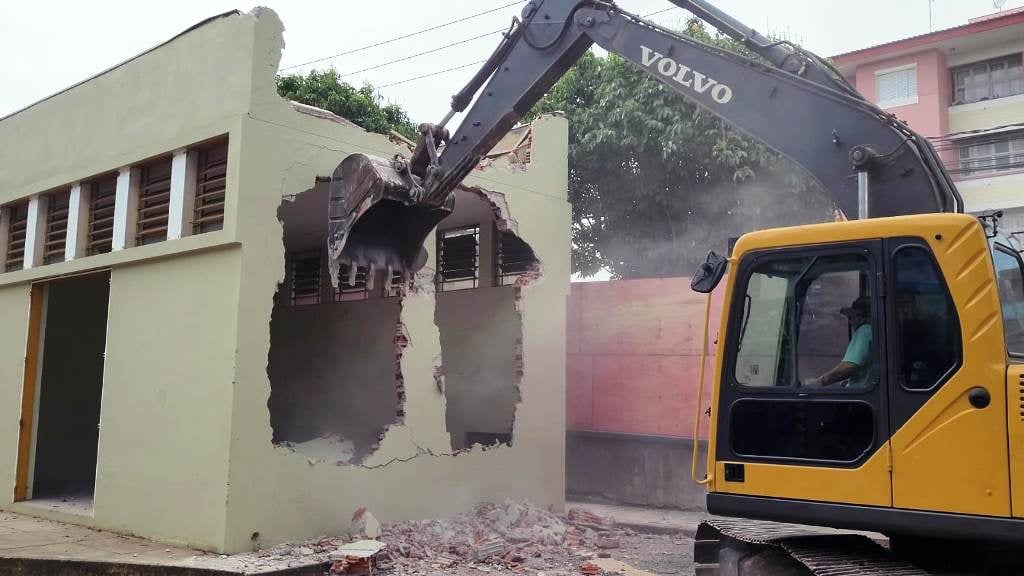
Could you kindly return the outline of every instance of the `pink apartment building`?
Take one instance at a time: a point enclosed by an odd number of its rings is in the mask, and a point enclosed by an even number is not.
[[[1021,72],[1024,53],[1024,7],[972,19],[967,24],[834,56],[832,61],[860,92],[883,108],[909,123],[914,130],[931,139],[957,183],[969,212],[977,213],[1002,209],[1004,229],[1024,235],[1024,77]]]

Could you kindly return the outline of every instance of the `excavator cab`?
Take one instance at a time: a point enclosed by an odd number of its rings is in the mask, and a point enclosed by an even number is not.
[[[708,462],[708,509],[712,514],[882,532],[890,536],[1016,543],[1024,542],[1024,461],[1008,448],[1024,439],[1024,421],[1020,406],[1024,369],[1018,335],[1024,311],[1024,262],[1012,244],[992,235],[975,216],[956,214],[932,214],[875,219],[760,231],[741,237],[731,258],[716,360]],[[825,378],[844,364],[858,367],[843,378]],[[864,316],[858,327],[851,319],[855,305]]]

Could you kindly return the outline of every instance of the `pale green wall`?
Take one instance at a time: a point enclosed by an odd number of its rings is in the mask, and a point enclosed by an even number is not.
[[[545,279],[523,290],[526,371],[521,384],[522,400],[517,409],[513,446],[452,456],[445,420],[445,399],[434,380],[433,367],[441,352],[433,317],[432,262],[420,274],[421,290],[404,299],[401,318],[411,340],[401,359],[407,397],[405,423],[390,428],[379,449],[361,466],[310,465],[303,456],[272,446],[267,405],[270,389],[266,371],[269,342],[268,326],[276,284],[283,279],[284,261],[281,226],[275,216],[280,198],[310,189],[316,176],[328,176],[346,154],[359,151],[386,156],[409,150],[394,146],[382,137],[294,113],[273,94],[271,82],[278,63],[280,45],[256,51],[267,59],[255,62],[253,109],[241,128],[243,174],[239,185],[250,200],[240,205],[238,235],[243,244],[240,303],[237,382],[234,409],[226,548],[237,551],[251,546],[250,535],[258,531],[267,543],[289,538],[346,531],[353,510],[364,505],[383,521],[441,515],[468,508],[478,501],[526,497],[539,504],[561,506],[564,500],[564,324],[569,275],[569,207],[565,198],[567,179],[567,126],[563,119],[545,118],[534,124],[533,164],[525,171],[498,167],[471,175],[466,184],[505,193],[510,218],[517,220],[520,235],[533,246],[544,266]],[[277,42],[276,22],[260,19],[260,42]],[[417,488],[408,490],[413,477]],[[434,247],[432,235],[425,246]]]
[[[24,367],[30,298],[30,285],[0,286],[0,318],[4,319],[0,332],[0,507],[7,507],[13,502],[19,435],[19,423],[21,410],[22,382]]]
[[[0,317],[16,319],[0,330],[0,433],[0,486],[0,506],[35,514],[46,514],[23,503],[11,506],[25,336],[30,281],[91,269],[113,268],[94,517],[61,517],[75,522],[220,551],[249,550],[251,533],[260,531],[265,543],[345,531],[354,508],[367,505],[382,521],[441,515],[468,508],[482,499],[527,498],[543,506],[564,504],[564,324],[569,275],[569,207],[565,198],[567,182],[567,125],[561,118],[542,118],[534,124],[533,164],[524,170],[501,166],[473,173],[465,183],[503,194],[508,216],[543,263],[544,278],[522,291],[525,366],[512,446],[452,456],[445,421],[445,399],[433,378],[440,351],[429,265],[417,282],[423,288],[403,300],[401,318],[410,339],[401,363],[407,393],[405,423],[390,428],[380,447],[362,466],[311,465],[300,455],[273,446],[267,403],[271,391],[267,374],[271,310],[277,283],[283,279],[284,254],[276,212],[283,197],[311,188],[316,176],[328,176],[347,153],[361,151],[387,156],[408,150],[345,125],[296,113],[275,94],[273,83],[283,41],[281,23],[270,10],[219,19],[112,71],[0,122],[0,150],[17,150],[8,165],[20,167],[0,175],[0,202],[21,198],[228,132],[230,139],[225,230],[0,276]]]

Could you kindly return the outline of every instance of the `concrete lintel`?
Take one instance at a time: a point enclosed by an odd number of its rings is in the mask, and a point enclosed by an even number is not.
[[[41,265],[43,261],[44,242],[49,198],[44,195],[35,195],[30,198],[28,209],[23,266],[23,269],[29,269]]]
[[[135,246],[135,232],[137,217],[139,178],[139,171],[130,167],[123,167],[118,173],[116,186],[112,246],[112,250],[116,251]]]
[[[197,152],[182,149],[174,152],[172,159],[168,227],[167,236],[168,240],[181,238],[192,233],[191,224],[194,206],[197,170]]]
[[[65,262],[85,256],[88,237],[88,214],[89,210],[91,185],[77,182],[71,186],[69,198],[68,223],[65,250]]]

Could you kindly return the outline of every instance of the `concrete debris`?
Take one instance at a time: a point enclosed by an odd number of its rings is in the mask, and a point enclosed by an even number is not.
[[[353,515],[350,528],[350,536],[354,538],[375,539],[381,535],[381,524],[367,509],[362,507],[357,509]]]
[[[569,556],[594,557],[585,548],[597,548],[599,538],[606,543],[618,542],[619,535],[613,532],[615,521],[588,513],[570,511],[570,515],[562,516],[529,503],[507,500],[500,504],[486,503],[477,505],[471,512],[443,520],[425,520],[402,522],[384,526],[381,539],[389,544],[387,552],[391,565],[383,564],[387,568],[395,567],[401,575],[425,563],[435,569],[449,568],[461,564],[477,569],[486,564],[499,568],[520,569],[525,567],[535,570],[548,567],[548,561]]]
[[[329,558],[331,562],[330,575],[369,576],[375,573],[383,551],[387,547],[385,543],[374,540],[361,540],[340,546],[337,551],[330,554]]]

